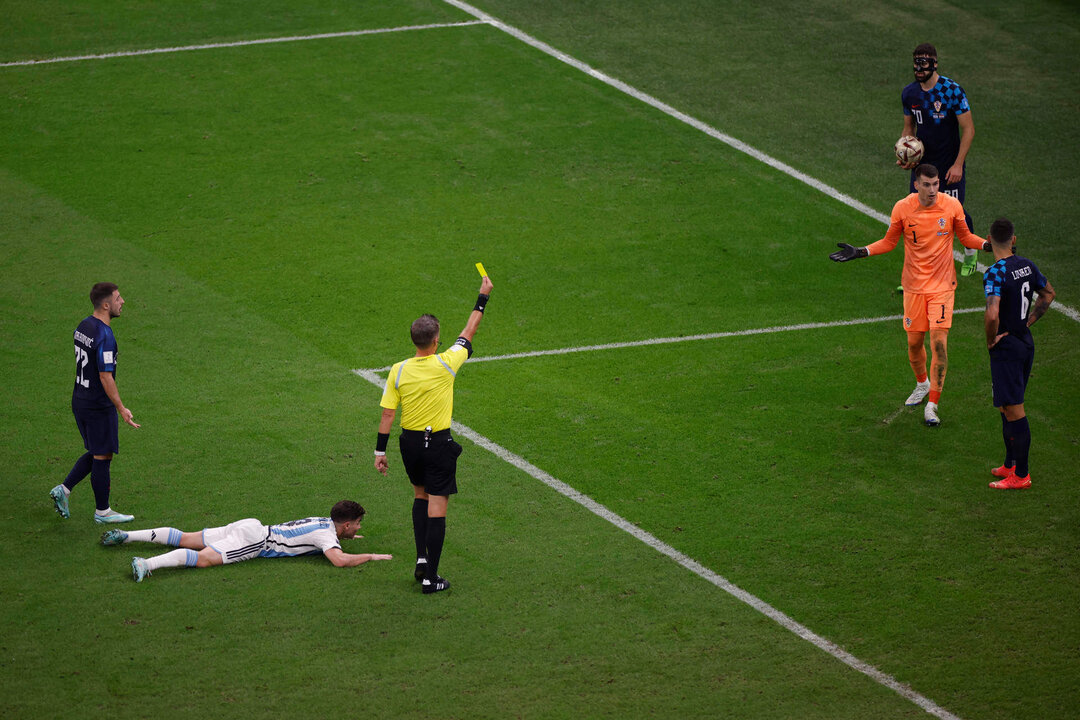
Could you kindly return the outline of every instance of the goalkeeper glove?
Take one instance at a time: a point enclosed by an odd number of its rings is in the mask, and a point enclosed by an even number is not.
[[[836,262],[845,262],[854,259],[868,257],[868,250],[864,247],[855,247],[846,243],[838,243],[837,246],[841,250],[831,253],[829,258]]]
[[[977,251],[973,249],[967,248],[965,250],[965,256],[961,266],[960,274],[962,277],[966,277],[972,274],[976,270],[977,260]]]

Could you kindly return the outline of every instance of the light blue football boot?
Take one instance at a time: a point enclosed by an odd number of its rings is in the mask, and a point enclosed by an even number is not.
[[[133,557],[131,565],[133,578],[136,582],[140,582],[145,578],[151,574],[145,559],[140,557]]]
[[[101,544],[105,546],[111,546],[123,544],[128,539],[128,534],[122,530],[114,529],[110,529],[101,535]]]
[[[106,514],[102,515],[95,512],[94,519],[96,523],[103,524],[110,524],[131,522],[135,519],[133,515],[122,514],[109,509]]]
[[[56,486],[50,490],[49,494],[53,501],[57,512],[65,519],[70,518],[70,512],[69,508],[68,497],[64,490],[63,484]]]

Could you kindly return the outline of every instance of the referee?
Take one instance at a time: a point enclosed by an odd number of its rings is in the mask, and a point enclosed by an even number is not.
[[[384,475],[389,471],[386,450],[397,407],[402,407],[400,445],[403,464],[414,490],[412,517],[417,558],[414,576],[422,585],[422,593],[429,594],[449,589],[451,583],[437,574],[446,531],[446,516],[449,496],[457,492],[456,465],[463,448],[452,439],[450,430],[453,406],[453,387],[457,372],[472,354],[472,340],[480,323],[493,286],[489,278],[484,274],[476,304],[457,340],[445,352],[439,353],[440,325],[434,315],[424,314],[411,324],[410,332],[416,351],[415,356],[394,364],[389,373],[380,405],[383,409],[379,425],[374,462],[375,469]]]

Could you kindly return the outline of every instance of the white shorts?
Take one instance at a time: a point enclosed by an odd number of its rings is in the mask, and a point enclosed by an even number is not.
[[[225,564],[239,562],[258,557],[264,548],[269,529],[257,519],[250,518],[233,522],[223,527],[207,528],[202,531],[203,544],[219,553],[222,557]]]

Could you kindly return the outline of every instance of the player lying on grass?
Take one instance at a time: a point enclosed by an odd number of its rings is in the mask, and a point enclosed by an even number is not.
[[[101,543],[107,546],[135,542],[150,542],[180,548],[151,558],[133,557],[131,566],[134,579],[139,582],[156,570],[165,567],[206,567],[239,562],[257,557],[289,557],[323,553],[336,567],[351,567],[373,560],[391,560],[390,554],[349,554],[342,551],[338,540],[355,538],[365,514],[364,508],[354,501],[344,500],[334,505],[329,517],[314,517],[268,526],[253,518],[240,520],[221,527],[209,528],[196,532],[184,532],[168,527],[136,531],[109,530],[101,536]]]

